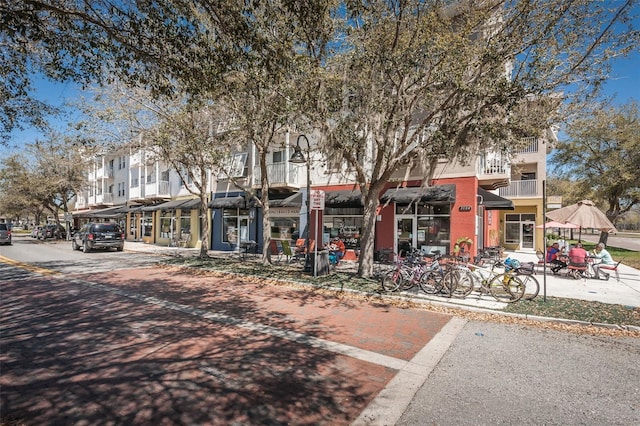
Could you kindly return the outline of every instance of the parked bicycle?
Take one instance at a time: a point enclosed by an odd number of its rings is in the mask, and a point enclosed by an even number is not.
[[[401,290],[407,291],[416,286],[428,294],[434,294],[440,292],[442,288],[442,284],[443,270],[438,261],[439,255],[439,251],[433,253],[434,255],[427,262],[419,251],[412,249],[405,258],[396,257],[394,267],[383,275],[381,282],[384,290],[390,292]]]
[[[514,271],[508,272],[504,272],[504,263],[500,262],[496,262],[489,267],[480,266],[470,263],[460,262],[451,265],[442,279],[443,289],[450,297],[457,297],[462,298],[466,297],[475,290],[481,294],[491,294],[497,301],[508,303],[512,303],[516,302],[522,298],[525,292],[525,285]]]

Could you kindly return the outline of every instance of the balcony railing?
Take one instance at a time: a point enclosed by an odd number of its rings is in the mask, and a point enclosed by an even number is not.
[[[300,183],[298,180],[298,170],[300,167],[295,164],[287,162],[280,163],[267,164],[267,169],[269,180],[271,186],[285,186],[300,187]],[[260,185],[261,173],[260,167],[256,166],[254,170],[255,185]],[[287,168],[288,170],[288,177],[287,174]]]
[[[138,185],[134,186],[131,186],[129,190],[129,198],[132,199],[143,199],[145,196],[145,185]]]
[[[506,187],[499,188],[499,195],[503,197],[517,198],[518,197],[533,197],[538,196],[538,182],[535,180],[523,180],[521,181],[511,181],[510,185]]]
[[[113,203],[113,198],[114,198],[112,193],[104,193],[102,197],[103,197],[102,200],[103,203]]]
[[[145,197],[170,197],[170,186],[168,181],[159,181],[157,182],[147,183],[145,186]]]
[[[524,154],[537,153],[539,150],[539,139],[535,137],[527,137],[529,138],[524,138],[523,141],[525,141],[529,144],[525,147],[520,149],[515,152],[517,154]]]
[[[87,206],[87,199],[83,196],[78,196],[76,200],[76,204],[75,205],[76,209],[80,209],[88,207]]]
[[[493,153],[489,155],[484,155],[480,157],[480,163],[479,168],[480,174],[485,175],[506,175],[510,174],[510,163],[507,158],[498,153]]]

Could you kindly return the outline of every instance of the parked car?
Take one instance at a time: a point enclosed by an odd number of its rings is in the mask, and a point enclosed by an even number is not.
[[[66,239],[66,232],[65,228],[61,225],[54,224],[50,224],[43,227],[39,232],[37,238],[40,239],[54,238],[59,239]]]
[[[12,243],[11,230],[7,223],[0,223],[0,244],[6,244],[11,245]]]
[[[39,226],[36,226],[32,229],[31,234],[30,234],[32,238],[38,238],[38,236],[43,227],[38,225]]]
[[[114,223],[95,223],[91,222],[84,225],[79,231],[75,232],[72,241],[72,246],[73,250],[81,250],[85,253],[97,248],[105,249],[116,248],[117,251],[122,251],[124,247],[125,234],[118,224]]]

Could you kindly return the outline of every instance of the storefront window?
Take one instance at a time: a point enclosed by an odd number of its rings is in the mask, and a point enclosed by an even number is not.
[[[293,218],[279,217],[277,218],[273,218],[270,220],[271,226],[271,238],[278,240],[289,240],[293,239],[294,235],[297,235],[296,231],[298,227],[297,226],[298,218]]]
[[[238,244],[239,241],[244,241],[248,240],[248,218],[249,214],[247,209],[223,209],[223,218],[222,241],[231,244]]]
[[[176,231],[172,228],[172,215],[171,217],[172,212],[168,212],[162,211],[160,221],[160,238],[164,238],[169,239],[172,237],[171,233]]]
[[[323,229],[323,242],[326,243],[331,239],[337,237],[344,241],[346,249],[360,249],[360,243],[362,227],[362,222],[363,208],[331,208],[325,210]]]
[[[191,231],[191,220],[190,216],[181,216],[179,220],[180,220],[180,232],[183,233],[190,233]]]
[[[151,237],[153,234],[153,222],[152,217],[148,217],[146,216],[141,219],[142,234],[146,237]]]

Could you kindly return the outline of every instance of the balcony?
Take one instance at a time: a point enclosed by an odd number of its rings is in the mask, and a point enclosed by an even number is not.
[[[168,181],[157,181],[155,182],[150,182],[145,184],[145,198],[171,198],[170,190],[170,186]]]
[[[132,200],[140,200],[144,199],[145,195],[145,186],[143,185],[139,185],[135,184],[137,185],[132,185],[129,190],[129,199]]]
[[[82,196],[77,196],[76,199],[75,208],[78,209],[82,209],[87,207],[88,206],[86,197]]]
[[[268,164],[267,169],[270,187],[276,189],[280,189],[295,190],[300,189],[301,186],[298,178],[300,166],[287,162]],[[255,166],[253,171],[254,179],[253,187],[257,188],[261,187],[261,171],[259,166]]]
[[[522,198],[526,197],[528,198],[542,196],[538,194],[538,180],[522,180],[520,181],[512,181],[509,185],[505,187],[499,188],[499,195],[503,197],[510,198]]]
[[[130,156],[130,167],[136,166],[136,167],[144,163],[144,154],[141,150]]]
[[[511,166],[508,158],[499,153],[489,153],[480,156],[478,166],[478,180],[480,186],[486,189],[497,189],[509,185],[511,173]]]
[[[102,197],[102,203],[105,204],[113,204],[113,198],[114,198],[112,193],[104,193]]]

